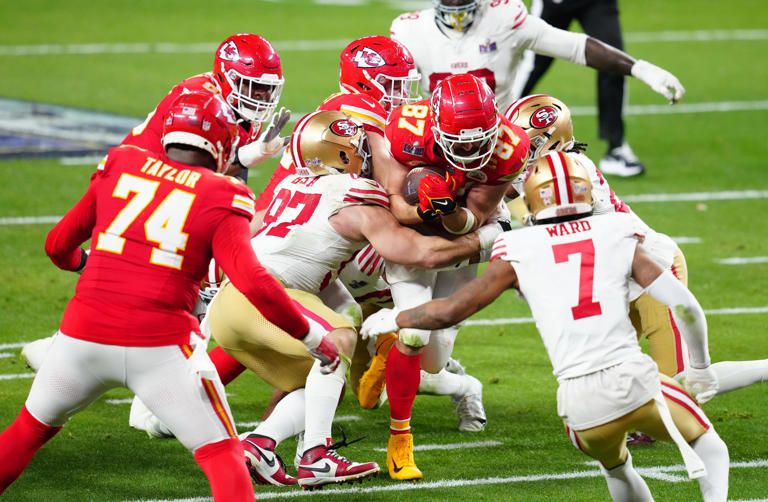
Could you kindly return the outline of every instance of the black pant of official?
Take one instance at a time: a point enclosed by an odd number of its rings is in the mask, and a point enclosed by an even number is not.
[[[531,12],[553,26],[562,29],[567,30],[574,19],[578,20],[584,32],[589,36],[623,51],[623,43],[619,19],[617,0],[561,0],[556,2],[552,0],[532,0]],[[597,79],[599,137],[608,142],[610,149],[620,146],[624,140],[624,124],[622,114],[624,102],[624,76],[606,72],[598,72]],[[533,68],[523,89],[521,96],[529,95],[536,84],[552,63],[553,58],[536,54]]]

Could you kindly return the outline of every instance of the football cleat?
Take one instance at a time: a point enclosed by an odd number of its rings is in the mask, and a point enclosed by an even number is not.
[[[415,463],[413,452],[413,438],[412,434],[397,434],[390,436],[387,449],[387,465],[389,472],[391,478],[397,480],[415,480],[422,479],[423,475]]]
[[[241,442],[244,448],[245,462],[251,477],[256,484],[264,485],[285,486],[293,485],[297,484],[297,479],[287,474],[282,460],[275,452],[276,442],[272,439],[266,436],[255,434],[248,434]]]
[[[651,445],[656,442],[654,438],[643,433],[639,431],[635,431],[627,434],[626,444],[629,446],[647,446]]]
[[[129,425],[134,428],[145,431],[150,438],[171,438],[175,437],[172,431],[160,419],[155,416],[137,396],[133,397],[129,414]]]
[[[645,167],[639,160],[627,143],[624,143],[620,146],[609,150],[605,156],[600,160],[599,169],[603,174],[617,175],[623,177],[629,177],[641,174],[645,171]]]
[[[360,378],[358,390],[358,400],[362,408],[371,409],[377,407],[383,390],[385,385],[385,372],[386,362],[389,352],[397,337],[395,333],[388,333],[380,335],[377,339],[375,355],[372,359],[370,366]]]
[[[461,364],[459,360],[453,358],[449,358],[445,366],[446,371],[459,375],[466,375],[466,368]]]
[[[36,340],[28,343],[24,345],[21,351],[21,356],[25,361],[27,366],[35,372],[37,372],[41,366],[53,342],[53,334],[52,336]]]
[[[295,436],[297,442],[296,451],[294,458],[294,466],[297,470],[301,462],[301,459],[303,455],[304,449],[304,430]]]
[[[354,462],[338,454],[333,447],[327,447],[323,445],[318,445],[304,452],[298,470],[298,484],[306,489],[310,489],[332,483],[342,483],[365,479],[377,475],[380,470],[379,465],[375,462],[360,463]]]
[[[476,378],[470,375],[464,375],[470,382],[469,389],[463,396],[456,398],[452,398],[459,421],[459,430],[465,432],[478,432],[483,431],[487,420],[485,411],[482,402],[482,383]]]

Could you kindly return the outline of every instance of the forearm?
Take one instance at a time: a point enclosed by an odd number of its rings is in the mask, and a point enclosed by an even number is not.
[[[401,328],[429,329],[431,330],[440,329],[452,326],[460,322],[459,313],[450,309],[450,302],[446,299],[437,299],[414,308],[408,309],[400,312],[396,318],[397,325]]]
[[[55,265],[63,270],[74,271],[81,270],[85,264],[86,254],[79,246],[89,238],[95,221],[95,201],[90,190],[78,202],[54,227],[47,236],[45,244],[45,251]]]
[[[589,37],[586,41],[585,51],[586,65],[601,71],[611,72],[623,75],[631,75],[631,71],[632,67],[635,63],[635,59],[624,52],[608,45],[596,39]]]

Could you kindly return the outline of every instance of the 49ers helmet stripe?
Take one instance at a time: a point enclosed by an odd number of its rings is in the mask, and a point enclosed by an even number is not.
[[[588,172],[576,158],[576,154],[560,152],[550,152],[539,158],[532,164],[530,173],[524,184],[525,201],[536,223],[574,215],[591,213],[593,207],[592,186]]]
[[[571,204],[573,201],[573,193],[570,185],[569,172],[564,168],[565,161],[562,153],[556,152],[555,154],[546,156],[547,161],[551,170],[557,204],[560,205],[564,200]]]

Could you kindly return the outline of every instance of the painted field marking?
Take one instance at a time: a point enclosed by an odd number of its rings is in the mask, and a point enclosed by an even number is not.
[[[759,256],[757,257],[736,257],[720,259],[714,261],[720,264],[729,265],[738,265],[758,263],[768,263],[768,256]]]
[[[333,420],[334,423],[339,422],[349,422],[358,421],[362,420],[362,417],[355,415],[343,415],[339,416],[335,416]],[[260,425],[261,421],[251,421],[249,422],[236,422],[237,427],[250,428],[255,428]]]
[[[414,451],[448,450],[466,448],[473,448],[503,445],[503,442],[492,440],[488,441],[468,442],[459,443],[437,444],[430,444],[414,446]],[[374,451],[381,452],[386,452],[388,448],[374,448]]]
[[[34,378],[35,374],[36,373],[23,373],[21,374],[6,374],[0,375],[0,380],[25,379],[28,378]]]
[[[56,55],[61,54],[81,55],[163,53],[171,54],[186,53],[212,53],[218,46],[220,42],[204,42],[184,43],[156,42],[154,43],[102,43],[68,44],[8,45],[0,46],[0,56]],[[733,30],[691,30],[623,33],[624,40],[630,43],[685,42],[742,41],[759,41],[768,39],[768,29],[737,29]],[[334,39],[330,40],[299,40],[271,41],[278,52],[298,51],[302,52],[335,51],[341,50],[349,43],[349,39]],[[363,0],[321,0],[325,4],[363,5]]]
[[[453,488],[472,486],[504,484],[513,484],[544,481],[602,477],[602,473],[596,468],[588,471],[577,471],[549,474],[538,474],[504,477],[494,477],[474,479],[453,479],[428,482],[421,481],[417,483],[403,483],[381,486],[339,488],[327,487],[321,491],[286,490],[282,491],[260,492],[256,494],[258,500],[279,499],[288,499],[302,497],[325,496],[337,495],[341,496],[360,495],[368,493],[396,492]],[[643,476],[674,483],[685,482],[690,482],[686,476],[670,475],[669,472],[685,472],[685,468],[682,464],[668,466],[642,467],[636,466],[636,470]],[[731,462],[730,469],[768,467],[768,460],[759,459],[754,461],[744,462]],[[211,497],[197,497],[180,499],[158,499],[135,501],[133,502],[211,502]],[[750,501],[731,501],[734,502],[756,502],[767,499],[754,499]]]

